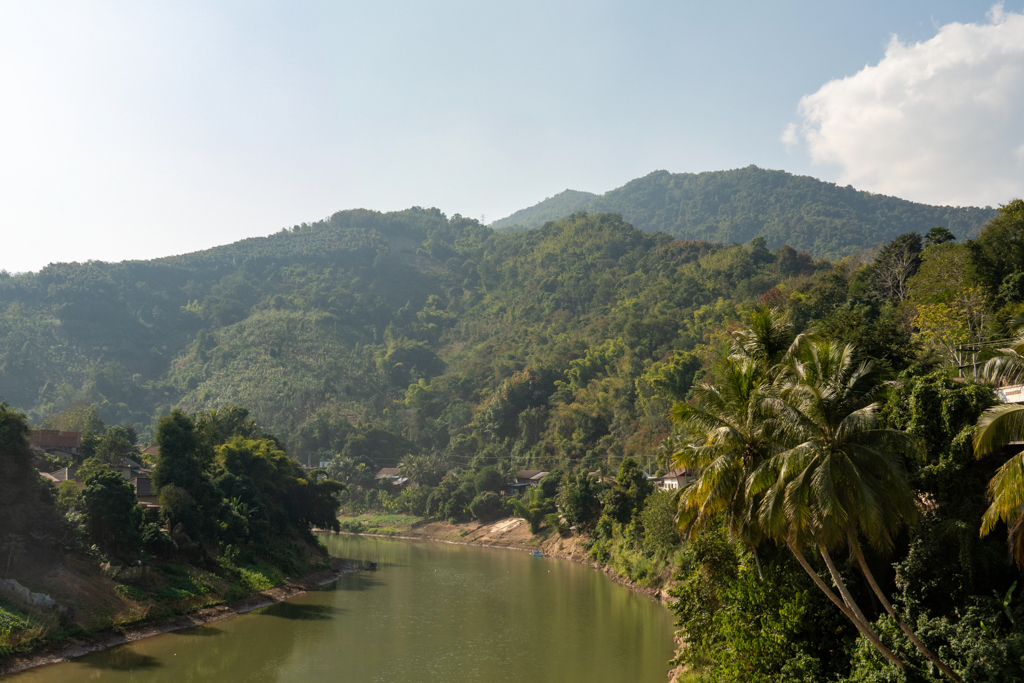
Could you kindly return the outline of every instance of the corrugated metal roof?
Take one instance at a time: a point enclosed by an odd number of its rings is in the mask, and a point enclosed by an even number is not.
[[[137,497],[147,497],[155,495],[152,485],[152,481],[150,477],[137,477],[131,480],[131,483],[136,492]]]

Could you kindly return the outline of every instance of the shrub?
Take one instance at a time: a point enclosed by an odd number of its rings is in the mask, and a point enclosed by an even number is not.
[[[508,506],[505,500],[498,494],[492,491],[487,491],[475,497],[470,505],[470,511],[473,517],[481,522],[485,522],[494,520],[504,516],[508,510]]]

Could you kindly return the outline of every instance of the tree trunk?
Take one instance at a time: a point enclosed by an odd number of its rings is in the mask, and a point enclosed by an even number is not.
[[[861,548],[856,538],[851,538],[850,543],[853,554],[861,570],[878,599],[886,611],[896,622],[902,630],[925,657],[943,672],[947,676],[958,683],[962,683],[961,677],[949,668],[942,660],[923,644],[910,627],[896,614],[894,609],[878,585],[865,559]]]
[[[862,622],[870,628],[870,622],[867,620],[849,592],[841,576],[836,568],[828,551],[823,545],[819,545],[819,550],[826,564],[834,583],[838,589],[844,601],[847,605]]]
[[[845,603],[831,591],[809,564],[801,552],[793,544],[787,544],[790,550],[799,563],[815,584],[843,613],[872,644],[875,648],[901,671],[905,671],[905,665],[894,653],[885,646],[867,624],[861,622]]]
[[[764,580],[764,578],[760,561],[756,546],[752,546],[751,549],[760,582]]]

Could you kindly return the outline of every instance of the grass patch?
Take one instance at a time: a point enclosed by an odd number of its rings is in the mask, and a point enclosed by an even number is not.
[[[356,516],[339,518],[341,530],[351,533],[368,533],[391,536],[403,535],[425,518],[412,515],[396,514],[381,514],[366,513]]]
[[[147,592],[135,586],[122,584],[115,587],[115,591],[121,598],[138,602],[146,600],[149,596]]]
[[[194,575],[184,566],[171,563],[162,563],[160,567],[167,585],[157,590],[154,597],[162,601],[183,601],[210,593],[213,588],[208,582]]]
[[[0,642],[4,642],[12,636],[37,626],[27,612],[16,606],[12,603],[0,597]]]
[[[275,569],[268,567],[251,567],[249,568],[239,568],[240,582],[241,586],[250,592],[260,592],[272,589],[283,582],[283,577]]]

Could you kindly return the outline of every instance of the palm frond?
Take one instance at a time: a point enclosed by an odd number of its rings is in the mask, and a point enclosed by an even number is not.
[[[1003,404],[987,409],[978,420],[977,427],[974,437],[974,446],[975,456],[979,458],[989,454],[1001,447],[1011,442],[1024,440],[1024,405],[1014,404]]]

